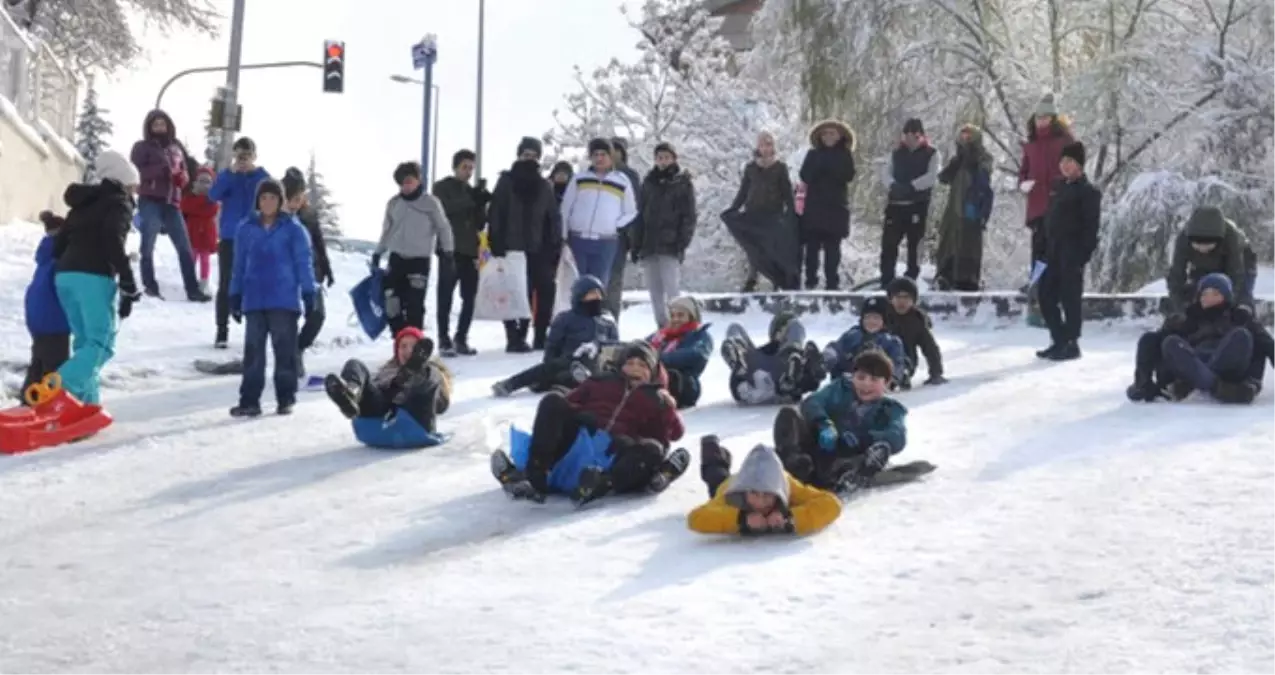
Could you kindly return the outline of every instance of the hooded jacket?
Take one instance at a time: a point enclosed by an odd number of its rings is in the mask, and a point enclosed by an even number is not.
[[[801,402],[800,407],[801,416],[815,429],[827,422],[831,422],[839,433],[853,432],[863,445],[884,441],[889,446],[891,455],[896,454],[904,449],[907,441],[906,426],[907,407],[888,396],[871,402],[861,402],[858,397],[850,378],[839,378],[824,386]]]
[[[590,275],[585,275],[576,280],[571,289],[572,309],[555,315],[548,330],[543,359],[547,361],[554,359],[571,357],[578,348],[587,343],[610,343],[619,341],[618,329],[612,317],[604,312],[598,316],[589,316],[583,308],[583,297],[592,290],[605,291],[600,280]]]
[[[24,299],[25,319],[29,333],[34,337],[49,335],[66,335],[70,333],[69,323],[58,298],[54,281],[56,262],[54,255],[56,234],[49,234],[42,238],[35,252],[36,267],[31,281],[26,290]]]
[[[131,150],[130,159],[137,168],[140,176],[139,197],[174,205],[180,204],[182,190],[190,180],[187,171],[186,153],[180,143],[176,141],[176,132],[171,117],[161,109],[149,111],[145,118],[142,139],[134,144]],[[157,137],[151,130],[151,125],[157,119],[166,120],[168,133]]]
[[[501,172],[493,193],[488,215],[488,243],[494,257],[504,257],[508,251],[520,251],[531,254],[544,253],[557,257],[562,247],[562,225],[552,189],[540,174],[539,165],[534,161],[516,161],[509,170]]]
[[[193,252],[199,253],[216,253],[219,236],[217,218],[219,205],[206,194],[198,194],[194,192],[187,192],[181,198],[180,207],[189,235]],[[197,170],[196,179],[201,175],[206,175],[215,180],[215,174],[210,168],[202,167]]]
[[[673,164],[666,170],[655,168],[648,173],[641,190],[640,217],[634,220],[630,233],[631,248],[638,251],[642,257],[671,256],[683,259],[694,235],[697,218],[695,193],[690,174]]]
[[[1247,284],[1243,283],[1245,275],[1255,271],[1256,260],[1242,231],[1215,207],[1196,208],[1175,241],[1171,265],[1166,276],[1167,290],[1179,306],[1185,306],[1194,298],[1198,281],[1207,274],[1218,272],[1226,274],[1239,292],[1236,302],[1240,304],[1251,304],[1252,298],[1247,296]],[[1211,241],[1217,245],[1209,252],[1197,252],[1191,244],[1192,239]]]
[[[1052,185],[1061,178],[1059,164],[1063,148],[1074,141],[1067,118],[1057,115],[1047,135],[1037,135],[1034,124],[1034,118],[1027,121],[1030,139],[1022,144],[1022,155],[1020,163],[1019,182],[1035,181],[1027,197],[1026,222],[1030,223],[1037,219],[1045,217],[1050,207]]]
[[[747,514],[745,494],[751,491],[773,494],[777,497],[779,510],[790,518],[794,534],[807,535],[823,529],[836,520],[841,512],[841,503],[832,493],[809,486],[795,479],[784,470],[780,459],[772,448],[759,444],[747,455],[738,472],[721,485],[710,501],[692,510],[687,519],[689,530],[705,534],[741,534],[742,525]]]
[[[320,283],[334,283],[334,279],[325,239],[318,213],[311,207],[306,205],[294,215],[306,230],[310,240],[314,263],[314,270],[316,281]]]
[[[222,241],[233,241],[240,223],[254,210],[257,189],[261,182],[271,178],[270,174],[262,167],[256,167],[245,173],[235,172],[228,168],[220,170],[208,194],[208,198],[219,203],[221,208],[219,215],[218,234]]]
[[[558,206],[560,207],[566,189],[574,176],[574,169],[570,163],[565,161],[558,161],[552,168],[549,175],[548,181],[555,195]],[[560,173],[565,173],[568,180],[560,185],[553,181],[553,177]]]
[[[303,313],[302,299],[317,292],[311,243],[304,227],[290,214],[280,212],[272,226],[266,228],[259,213],[255,211],[239,226],[235,241],[233,264],[229,295],[239,298],[241,312],[279,310]]]
[[[810,132],[811,147],[804,159],[799,173],[801,179],[806,185],[806,193],[801,223],[801,230],[804,236],[820,238],[846,238],[849,234],[849,188],[856,175],[853,153],[857,146],[857,140],[854,132],[846,123],[834,120],[826,120],[813,126]],[[829,127],[837,129],[841,136],[841,142],[831,147],[824,146],[819,138],[821,131]]]
[[[612,239],[620,236],[622,230],[638,216],[636,194],[637,188],[623,171],[617,168],[600,174],[591,167],[573,176],[561,200],[561,215],[565,236],[575,236],[587,239]]]
[[[70,209],[65,217],[66,222],[56,235],[53,254],[57,261],[57,272],[81,272],[118,279],[119,288],[126,294],[136,293],[136,284],[125,248],[125,242],[132,225],[134,202],[121,186],[113,181],[108,180],[98,184],[70,184],[64,194],[64,200]]]
[[[377,255],[388,253],[397,255],[403,258],[431,258],[438,250],[451,254],[455,248],[452,228],[437,198],[421,190],[417,196],[410,198],[400,193],[393,196],[387,203],[383,222],[382,233],[374,252]]]

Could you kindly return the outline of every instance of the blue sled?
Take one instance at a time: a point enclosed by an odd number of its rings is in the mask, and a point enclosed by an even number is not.
[[[553,491],[570,494],[578,486],[581,470],[590,467],[596,467],[605,471],[611,467],[615,457],[607,453],[612,438],[606,432],[600,431],[591,436],[587,430],[581,429],[568,452],[553,468],[548,477],[548,485]],[[530,455],[531,434],[511,426],[510,435],[510,456],[518,470],[525,471]]]
[[[371,340],[376,340],[387,328],[388,322],[385,314],[383,284],[384,272],[378,268],[374,268],[367,277],[354,286],[349,292],[356,317],[361,327]]]
[[[448,436],[444,434],[429,432],[409,414],[400,410],[387,418],[375,417],[357,417],[352,420],[353,431],[357,440],[370,447],[391,450],[401,450],[420,449],[439,445],[446,441]]]

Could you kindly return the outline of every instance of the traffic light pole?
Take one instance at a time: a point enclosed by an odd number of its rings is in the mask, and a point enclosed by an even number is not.
[[[432,75],[434,63],[434,59],[430,59],[424,71],[424,98],[421,163],[425,174],[425,183],[428,187],[436,177],[431,176],[431,132],[433,113],[433,92]]]
[[[216,169],[221,169],[229,166],[234,133],[233,129],[238,125],[230,117],[237,114],[238,106],[237,102],[238,94],[245,8],[247,0],[234,0],[232,14],[231,31],[225,90],[225,110],[230,114],[223,117],[223,123],[219,135],[219,144]]]
[[[188,69],[178,72],[163,84],[157,96],[155,108],[162,108],[162,101],[168,88],[178,80],[188,75],[203,73],[223,72],[228,70],[228,66],[208,66]],[[294,67],[313,67],[323,69],[323,64],[317,62],[301,61],[285,61],[283,62],[275,62],[241,65],[239,70],[289,68]]]

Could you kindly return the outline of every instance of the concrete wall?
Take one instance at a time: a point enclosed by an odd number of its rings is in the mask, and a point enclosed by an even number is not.
[[[49,128],[38,129],[15,117],[12,106],[4,101],[0,105],[0,225],[16,220],[36,221],[39,211],[47,209],[63,215],[66,210],[61,197],[68,183],[80,180],[82,171],[81,161],[68,144],[50,133]]]

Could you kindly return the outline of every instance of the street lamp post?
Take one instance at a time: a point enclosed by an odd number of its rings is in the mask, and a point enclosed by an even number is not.
[[[423,90],[424,98],[422,113],[422,144],[421,161],[423,165],[427,164],[430,160],[431,124],[431,114],[433,90],[432,75],[434,65],[437,59],[437,37],[433,34],[427,34],[420,43],[413,46],[412,51],[413,64],[414,68],[424,70]],[[427,184],[430,176],[426,175]]]
[[[434,142],[430,152],[430,173],[434,180],[438,180],[438,170],[437,166],[439,145],[438,138],[440,128],[439,121],[441,102],[441,86],[433,83],[433,132]],[[395,82],[406,84],[423,85],[423,81],[403,75],[391,75],[390,79]]]
[[[225,90],[225,113],[219,136],[219,142],[217,168],[223,168],[229,165],[234,133],[233,129],[237,126],[233,118],[238,108],[237,102],[241,61],[243,30],[246,0],[234,0],[232,12],[231,31]]]
[[[483,114],[484,66],[485,20],[485,0],[479,0],[478,37],[477,72],[476,117],[475,158],[475,176],[477,180],[482,178]]]

